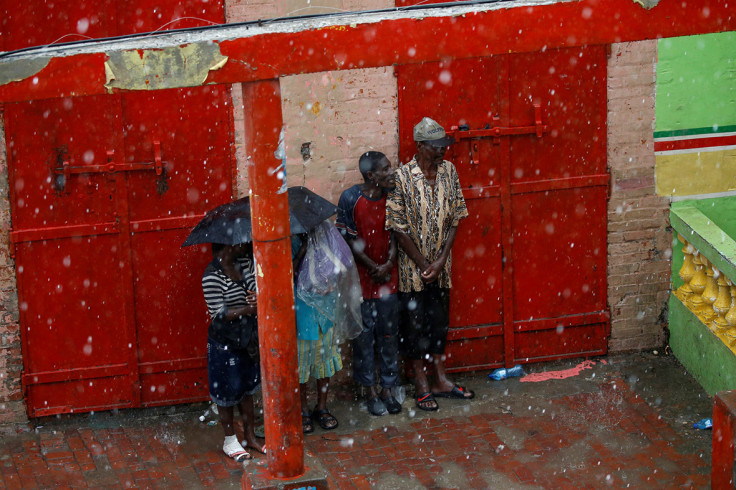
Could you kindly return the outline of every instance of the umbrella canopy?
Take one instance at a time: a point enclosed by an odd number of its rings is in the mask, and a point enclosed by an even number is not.
[[[224,204],[206,213],[202,220],[193,228],[182,247],[202,243],[217,243],[233,245],[252,241],[252,233],[251,210],[248,196],[235,201]],[[289,214],[291,233],[296,234],[307,232],[326,219],[337,213],[337,207],[324,198],[302,186],[296,186],[288,189]]]

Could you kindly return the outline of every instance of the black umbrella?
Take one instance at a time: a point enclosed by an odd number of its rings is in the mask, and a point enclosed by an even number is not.
[[[217,243],[233,245],[252,241],[252,232],[251,213],[249,196],[229,203],[224,204],[206,213],[203,219],[193,228],[182,247],[202,243]],[[302,186],[296,186],[288,189],[289,211],[291,234],[305,233],[337,212],[337,207],[324,198]]]

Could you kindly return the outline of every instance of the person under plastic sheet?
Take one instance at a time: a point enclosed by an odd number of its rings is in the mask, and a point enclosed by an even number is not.
[[[212,243],[213,260],[205,269],[202,279],[202,286],[205,300],[211,320],[208,330],[207,360],[210,397],[217,405],[225,437],[222,450],[237,462],[253,458],[243,446],[265,454],[267,448],[257,440],[254,431],[255,416],[253,396],[260,388],[260,364],[258,359],[257,314],[257,297],[251,244],[225,245]],[[234,406],[239,408],[244,428],[244,440],[239,443],[234,426]]]
[[[401,339],[402,351],[409,360],[414,372],[416,406],[422,410],[431,411],[439,409],[435,397],[471,399],[475,393],[449,381],[445,370],[444,356],[449,326],[449,299],[451,284],[451,251],[459,221],[469,215],[454,165],[444,159],[445,151],[454,141],[436,121],[426,117],[414,127],[413,134],[417,149],[415,157],[396,172],[395,188],[388,194],[386,212],[386,227],[395,233],[399,246],[399,288]],[[425,372],[424,360],[432,362],[435,376],[431,387]]]
[[[361,289],[351,250],[333,224],[328,219],[306,234],[292,237],[292,246],[295,277],[295,301],[301,410],[304,433],[313,433],[315,421],[325,430],[335,429],[339,422],[327,407],[328,394],[330,378],[342,368],[342,360],[337,345],[347,339],[354,338],[361,333],[360,312]],[[315,378],[317,386],[317,403],[313,410],[309,410],[307,396],[307,384],[311,376]]]

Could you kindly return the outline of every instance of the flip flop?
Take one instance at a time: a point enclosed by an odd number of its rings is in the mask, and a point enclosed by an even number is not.
[[[253,459],[252,455],[248,451],[244,450],[236,450],[228,453],[224,451],[227,456],[231,458],[237,462],[241,462]]]
[[[317,410],[316,407],[312,414],[312,419],[318,423],[322,429],[326,430],[330,430],[334,429],[338,427],[338,422],[336,418],[330,413],[328,409]],[[331,424],[334,422],[334,425]]]
[[[426,411],[434,411],[438,410],[439,406],[433,396],[432,392],[426,392],[416,397],[416,406],[420,409]],[[423,406],[422,403],[433,403],[433,405],[427,406]]]
[[[474,399],[475,394],[472,390],[468,390],[464,387],[456,385],[451,390],[447,392],[443,392],[433,393],[435,397],[445,398],[460,399]]]

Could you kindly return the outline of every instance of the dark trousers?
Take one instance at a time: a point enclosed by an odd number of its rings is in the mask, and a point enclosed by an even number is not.
[[[390,388],[395,385],[398,375],[398,317],[399,305],[397,295],[393,294],[379,299],[364,300],[361,307],[363,330],[359,336],[353,340],[354,379],[363,386],[371,386],[375,385],[376,356],[378,360],[378,368],[381,388]]]
[[[404,293],[399,293],[401,309],[401,342],[402,352],[410,359],[416,360],[425,359],[427,355],[439,355],[444,353],[449,325],[449,302],[450,288],[439,288],[436,284],[428,284],[423,291]]]

